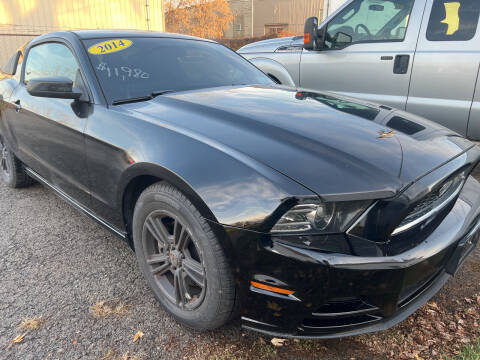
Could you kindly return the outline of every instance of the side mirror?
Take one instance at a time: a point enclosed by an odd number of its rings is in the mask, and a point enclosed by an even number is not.
[[[33,96],[40,97],[55,98],[70,99],[74,99],[76,100],[82,98],[82,92],[77,89],[73,88],[73,81],[68,78],[64,77],[46,77],[44,78],[40,78],[30,79],[27,84],[26,88],[28,93]]]
[[[303,48],[307,50],[316,50],[318,47],[318,18],[316,17],[311,17],[306,20],[304,28],[304,43]]]
[[[374,5],[370,5],[369,8],[370,11],[380,11],[380,12],[384,11],[384,7],[383,5],[373,4]]]
[[[334,43],[336,47],[344,47],[351,43],[352,43],[352,36],[343,32],[337,32],[333,38],[333,43]]]

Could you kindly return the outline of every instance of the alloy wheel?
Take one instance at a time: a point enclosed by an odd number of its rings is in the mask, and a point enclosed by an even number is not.
[[[202,304],[206,290],[206,275],[201,252],[197,242],[189,228],[177,215],[165,210],[158,210],[149,214],[145,221],[142,236],[143,248],[146,262],[158,288],[167,299],[178,307],[184,310],[194,310]]]

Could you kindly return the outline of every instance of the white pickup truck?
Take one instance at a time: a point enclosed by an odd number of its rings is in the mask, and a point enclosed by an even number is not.
[[[480,83],[478,79],[480,60],[480,33],[477,29],[479,20],[480,0],[350,0],[319,25],[317,18],[309,18],[306,23],[305,36],[275,39],[252,43],[241,48],[238,52],[278,82],[310,90],[332,91],[401,109],[426,117],[473,139],[480,140]]]

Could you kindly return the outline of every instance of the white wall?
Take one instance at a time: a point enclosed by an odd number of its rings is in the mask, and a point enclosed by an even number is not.
[[[347,1],[345,0],[323,0],[325,1],[324,6],[324,18],[331,14],[343,4]],[[328,11],[328,15],[327,13]]]

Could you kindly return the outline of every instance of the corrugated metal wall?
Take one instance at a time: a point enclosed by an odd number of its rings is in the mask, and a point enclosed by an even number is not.
[[[4,64],[15,50],[28,41],[41,34],[48,32],[69,29],[134,29],[158,31],[164,31],[164,25],[163,4],[162,0],[0,0],[0,65]]]
[[[225,38],[234,38],[257,37],[268,34],[266,26],[282,25],[282,29],[295,34],[302,34],[304,29],[304,24],[306,19],[311,16],[323,17],[324,2],[329,0],[229,0],[230,7],[234,15],[233,25],[225,33]],[[253,16],[253,32],[252,29],[252,14]]]
[[[305,20],[309,17],[314,16],[321,17],[324,0],[256,0],[253,2],[254,24],[254,36],[259,36],[265,34],[265,25],[270,24],[284,24],[288,25],[288,31],[298,34],[303,34]]]

